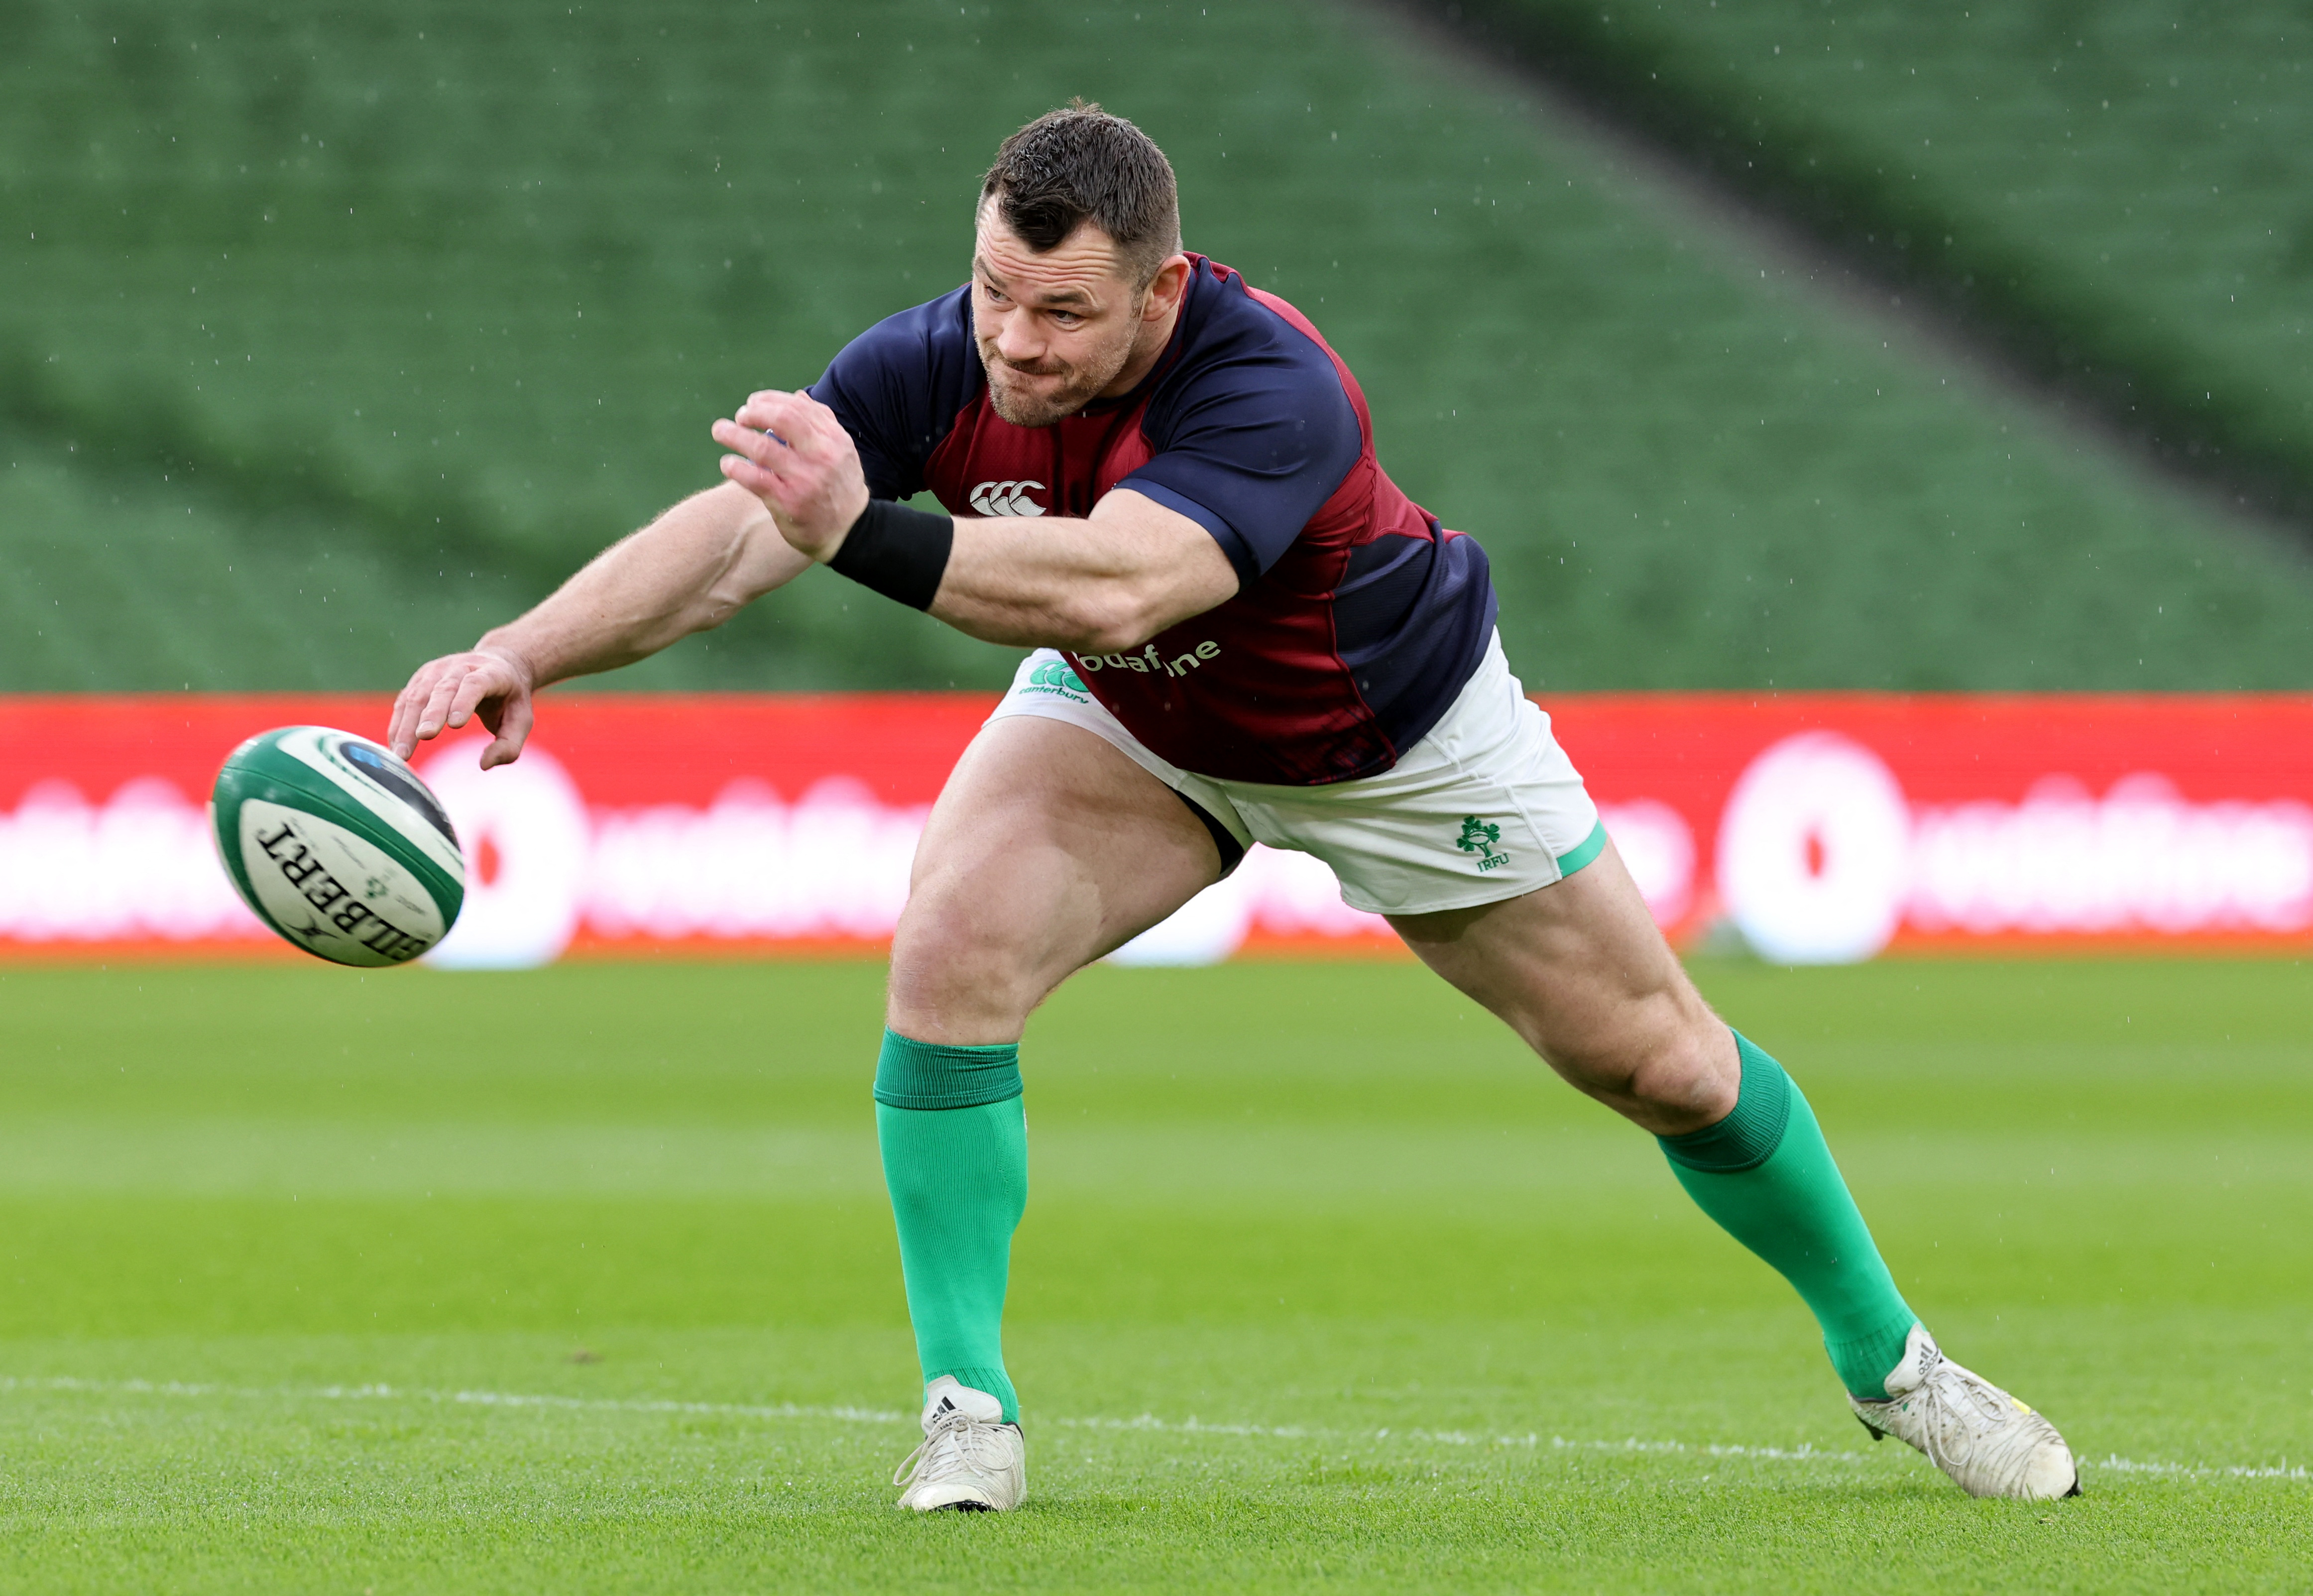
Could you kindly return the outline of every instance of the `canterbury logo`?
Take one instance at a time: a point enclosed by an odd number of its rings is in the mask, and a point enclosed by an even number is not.
[[[1045,514],[1045,509],[1025,497],[1028,489],[1042,490],[1046,485],[1034,480],[984,481],[972,490],[969,501],[973,509],[987,516],[1037,517]]]

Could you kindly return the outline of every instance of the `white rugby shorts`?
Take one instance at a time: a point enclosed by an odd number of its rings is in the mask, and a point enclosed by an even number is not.
[[[1497,633],[1473,675],[1436,725],[1386,773],[1315,787],[1229,781],[1183,770],[1149,751],[1095,697],[1059,652],[1041,649],[1025,659],[990,720],[1028,715],[1077,724],[1102,737],[1219,822],[1243,848],[1254,841],[1316,856],[1335,871],[1346,904],[1381,914],[1418,914],[1468,908],[1514,898],[1556,881],[1591,863],[1607,837],[1577,770],[1552,735],[1549,716],[1526,697],[1510,671]]]

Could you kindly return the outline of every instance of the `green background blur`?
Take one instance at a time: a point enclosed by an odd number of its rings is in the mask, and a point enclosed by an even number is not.
[[[1139,121],[1180,171],[1187,241],[1302,305],[1362,377],[1385,466],[1416,498],[1493,554],[1511,657],[1531,687],[2212,688],[2313,686],[2313,566],[2304,527],[2228,508],[2222,466],[2188,487],[2115,440],[2137,416],[2187,419],[2261,484],[2313,482],[2313,126],[2307,6],[1844,4],[1640,4],[1596,27],[1543,0],[1473,8],[1533,24],[1607,112],[1692,135],[1689,183],[1404,11],[1334,4],[22,4],[0,12],[0,689],[381,688],[541,595],[587,555],[716,474],[707,424],[756,386],[805,384],[864,325],[962,281],[975,179],[1004,132],[1077,92]],[[636,687],[989,687],[1012,659],[817,571],[716,632],[612,680]],[[1999,346],[1987,363],[1711,196],[1750,169],[1821,184],[1804,222],[1828,251],[1887,249]],[[1993,376],[2004,365],[2103,373],[2112,402],[2051,405]]]

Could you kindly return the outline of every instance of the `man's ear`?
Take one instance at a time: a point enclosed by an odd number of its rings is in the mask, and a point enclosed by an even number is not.
[[[1154,321],[1176,308],[1183,298],[1191,267],[1185,254],[1174,253],[1161,265],[1145,292],[1139,319]]]

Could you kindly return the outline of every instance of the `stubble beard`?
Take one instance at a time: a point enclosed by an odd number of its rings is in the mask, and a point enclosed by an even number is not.
[[[1016,371],[983,340],[979,345],[991,406],[1004,421],[1025,428],[1045,428],[1079,411],[1097,396],[1126,365],[1133,347],[1129,338],[1119,348],[1104,353],[1095,365],[1079,367],[1064,362],[1048,362],[1053,369],[1020,374],[1037,377],[1060,376],[1060,387],[1037,393],[1020,387],[1007,388],[998,378],[998,373]]]

